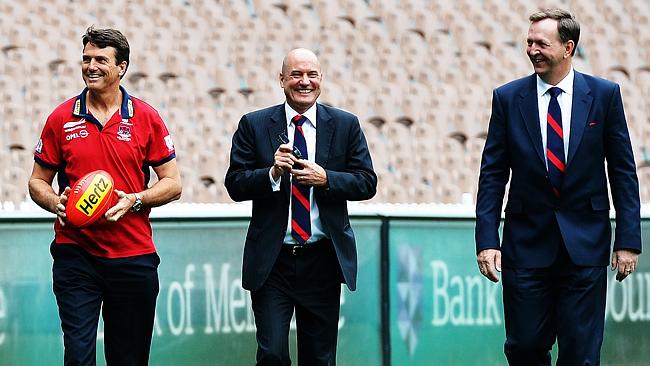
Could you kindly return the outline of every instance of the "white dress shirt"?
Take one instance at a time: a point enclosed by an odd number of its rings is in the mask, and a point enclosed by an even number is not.
[[[561,112],[565,162],[568,156],[570,129],[574,75],[574,71],[572,67],[567,76],[555,86],[562,89],[562,93],[557,97]],[[551,98],[548,91],[553,85],[547,83],[537,76],[537,94],[540,128],[542,137],[543,151],[548,170],[547,145],[547,120],[548,108]]]
[[[315,162],[316,146],[316,112],[317,108],[316,103],[301,115],[307,118],[302,127],[307,147],[308,161]],[[311,229],[312,235],[305,244],[312,243],[327,237],[321,222],[319,215],[319,210],[314,198],[313,187],[311,187],[309,196],[310,200],[310,213]],[[289,140],[289,144],[293,145],[295,127],[292,121],[293,117],[300,114],[294,110],[285,102],[285,111],[287,127],[287,136]],[[290,204],[289,210],[287,230],[284,240],[284,244],[298,244],[291,235],[291,221],[292,213]],[[273,167],[269,170],[269,176],[272,185],[273,191],[280,191],[281,176],[276,182],[271,175]]]

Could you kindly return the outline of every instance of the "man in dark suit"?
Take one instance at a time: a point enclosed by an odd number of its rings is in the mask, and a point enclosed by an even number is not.
[[[548,9],[531,15],[527,41],[527,52],[536,73],[509,83],[494,90],[489,130],[482,159],[476,210],[476,246],[479,269],[490,280],[497,282],[503,263],[503,296],[506,334],[505,353],[510,365],[550,365],[552,344],[558,339],[558,365],[599,365],[603,334],[606,293],[606,269],[610,256],[611,228],[609,217],[608,177],[616,216],[616,230],[611,263],[619,282],[634,271],[641,251],[639,187],[619,86],[614,83],[575,71],[571,64],[579,38],[580,26],[571,14],[559,9]],[[498,232],[505,187],[510,177],[510,183],[501,246]]]
[[[285,57],[279,79],[286,96],[286,103],[243,115],[233,137],[229,168],[225,180],[225,186],[234,201],[253,200],[253,210],[244,248],[243,269],[243,287],[250,291],[257,330],[257,365],[290,365],[288,338],[290,320],[295,310],[297,326],[298,365],[335,365],[341,285],[344,281],[350,290],[356,289],[357,256],[354,235],[349,222],[346,201],[370,199],[375,194],[377,181],[365,138],[357,118],[348,112],[316,103],[322,78],[320,64],[315,54],[307,49],[294,49]]]

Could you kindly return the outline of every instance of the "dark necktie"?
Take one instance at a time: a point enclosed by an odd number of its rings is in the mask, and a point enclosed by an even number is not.
[[[565,163],[563,133],[561,111],[557,98],[563,91],[557,87],[553,87],[548,90],[551,97],[548,109],[547,120],[547,161],[549,177],[555,196],[559,198],[565,170]]]
[[[291,235],[299,244],[303,244],[308,240],[311,235],[310,208],[310,187],[299,184],[293,176],[292,180],[291,211],[292,209],[291,231]],[[298,149],[302,155],[302,159],[308,159],[308,153],[305,138],[302,127],[307,118],[297,114],[292,120],[295,126],[294,137],[294,147]]]

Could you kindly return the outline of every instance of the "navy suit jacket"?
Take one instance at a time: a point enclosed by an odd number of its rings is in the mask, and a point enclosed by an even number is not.
[[[265,282],[279,254],[287,228],[290,199],[290,177],[287,172],[282,178],[280,191],[273,193],[268,171],[274,165],[274,154],[280,145],[277,136],[287,131],[284,103],[244,115],[233,137],[229,168],[225,178],[225,185],[231,198],[236,201],[252,200],[253,208],[244,248],[242,286],[251,291],[259,289]],[[317,204],[324,229],[333,243],[344,278],[343,280],[352,291],[356,288],[357,256],[354,234],[349,222],[347,207],[347,200],[364,200],[373,197],[376,192],[377,177],[374,172],[366,140],[356,116],[344,111],[317,103],[316,146],[315,162],[325,169],[328,180],[328,188],[314,188],[314,198]]]
[[[639,186],[619,86],[612,82],[584,74],[575,71],[569,145],[564,178],[559,199],[553,194],[546,167],[540,129],[535,74],[513,81],[494,90],[490,123],[481,164],[476,211],[476,253],[489,248],[502,249],[502,265],[513,268],[542,268],[550,265],[556,257],[558,246],[563,241],[573,262],[581,266],[606,266],[609,262],[611,238],[610,209],[607,182],[609,178],[616,219],[614,249],[628,249],[641,252]],[[510,185],[505,212],[503,240],[500,246],[498,231],[505,188],[510,177]]]

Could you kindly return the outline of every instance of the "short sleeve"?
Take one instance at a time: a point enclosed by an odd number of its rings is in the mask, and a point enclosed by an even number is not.
[[[154,118],[152,118],[150,139],[146,155],[146,162],[152,166],[159,166],[175,158],[175,149],[173,141],[169,131],[158,113],[156,113]]]
[[[50,115],[47,120],[34,150],[34,157],[36,162],[45,167],[53,170],[57,170],[61,167],[62,161],[62,155],[60,142],[61,132],[61,125],[56,123],[56,119]]]

